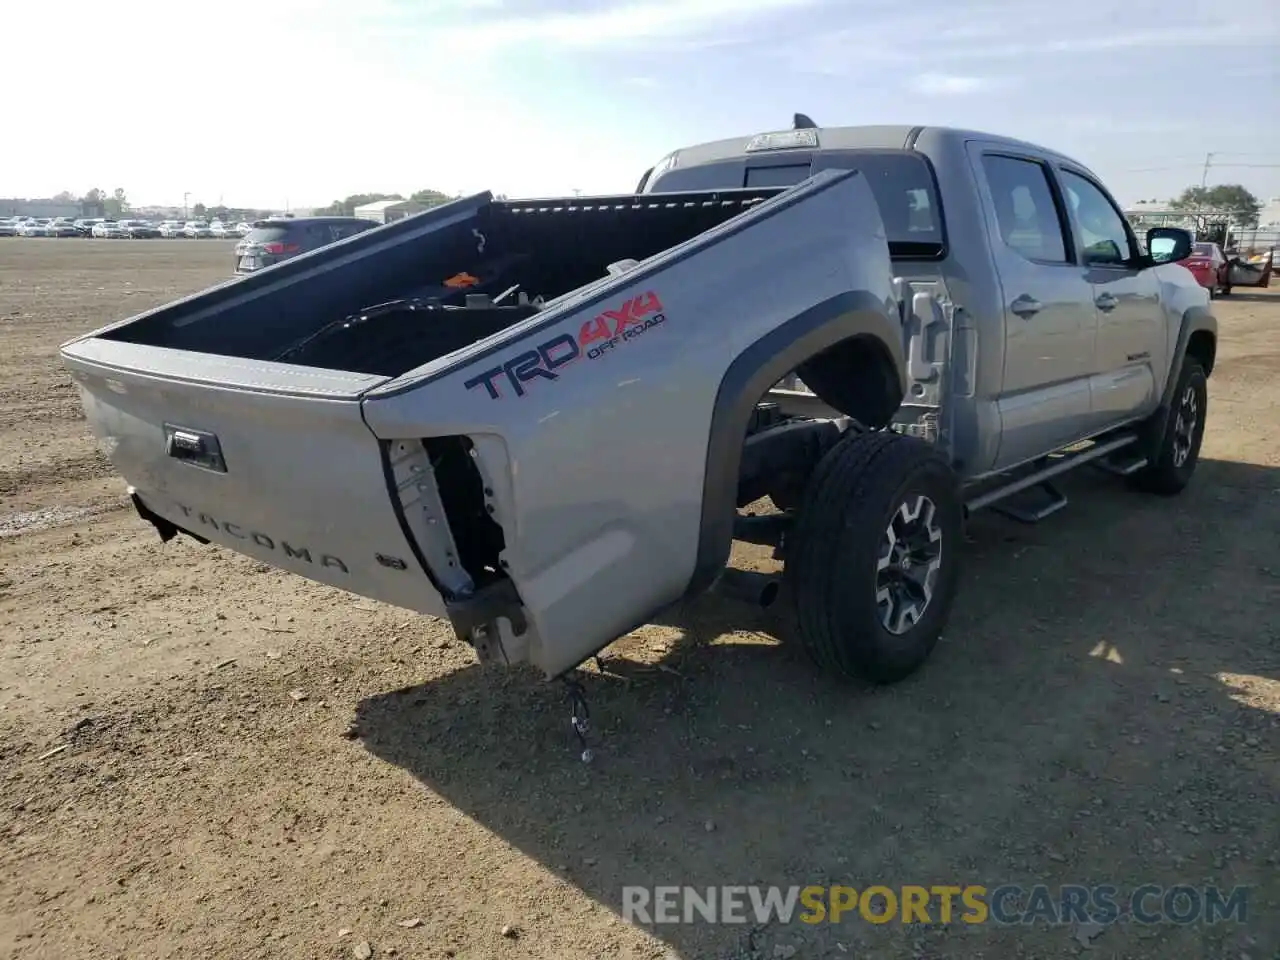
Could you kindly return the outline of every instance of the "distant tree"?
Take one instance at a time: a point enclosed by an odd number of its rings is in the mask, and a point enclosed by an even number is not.
[[[352,195],[340,200],[336,200],[327,206],[316,208],[313,215],[322,216],[352,216],[356,208],[365,204],[386,200],[402,200],[406,199],[401,193],[391,193],[371,192]],[[434,189],[421,189],[411,194],[408,199],[429,207],[451,202],[455,197]]]
[[[439,191],[428,189],[422,189],[410,195],[410,200],[424,205],[430,207],[450,202],[453,198]]]
[[[1173,209],[1185,211],[1189,214],[1199,216],[1201,210],[1227,214],[1233,224],[1243,227],[1257,227],[1262,204],[1249,190],[1237,183],[1208,187],[1191,186],[1185,189],[1179,197],[1171,201],[1170,205]]]
[[[352,195],[340,200],[336,200],[330,205],[316,209],[313,214],[323,216],[352,216],[355,208],[362,205],[383,200],[404,200],[403,195],[396,193],[369,193]]]
[[[192,216],[196,219],[205,219],[208,212],[206,206],[202,203],[196,203],[192,208]]]
[[[55,195],[52,199],[55,203],[66,204],[79,203],[78,199],[72,192],[64,190]]]
[[[92,188],[79,201],[82,216],[89,217],[105,217],[105,197],[100,189]]]
[[[119,217],[129,210],[129,206],[126,194],[123,188],[116,188],[113,192],[112,196],[104,199],[104,205],[107,217]]]

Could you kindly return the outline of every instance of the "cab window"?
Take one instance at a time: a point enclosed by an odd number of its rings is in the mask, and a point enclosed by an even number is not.
[[[1080,230],[1085,263],[1091,265],[1120,266],[1131,262],[1135,255],[1124,219],[1104,193],[1088,179],[1070,171],[1062,171],[1062,182],[1071,214]]]
[[[983,157],[982,163],[1002,240],[1006,246],[1024,258],[1033,262],[1062,264],[1068,262],[1068,249],[1061,220],[1054,202],[1047,171],[1043,164],[1035,160],[992,154]]]

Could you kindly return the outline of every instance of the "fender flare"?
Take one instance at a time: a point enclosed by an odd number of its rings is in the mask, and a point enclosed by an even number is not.
[[[1168,425],[1168,413],[1172,405],[1174,393],[1192,336],[1200,332],[1208,332],[1216,345],[1218,334],[1218,322],[1206,305],[1195,305],[1187,309],[1182,315],[1174,348],[1170,357],[1168,373],[1160,402],[1155,412],[1149,420],[1146,440],[1144,446],[1150,459],[1161,448]],[[1206,370],[1206,375],[1210,374],[1211,370]]]
[[[722,572],[730,556],[743,444],[752,412],[767,390],[800,364],[834,344],[855,337],[873,338],[886,350],[893,363],[901,393],[905,395],[906,383],[901,324],[895,304],[879,299],[867,290],[848,291],[819,303],[783,323],[745,349],[730,365],[720,381],[713,407],[707,447],[696,564],[685,593],[689,597],[705,591]]]

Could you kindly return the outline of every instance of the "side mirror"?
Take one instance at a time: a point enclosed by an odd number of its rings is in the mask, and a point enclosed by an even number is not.
[[[1193,238],[1190,232],[1179,228],[1165,227],[1158,227],[1148,230],[1146,237],[1148,252],[1152,260],[1156,264],[1181,261],[1189,257],[1193,249]]]

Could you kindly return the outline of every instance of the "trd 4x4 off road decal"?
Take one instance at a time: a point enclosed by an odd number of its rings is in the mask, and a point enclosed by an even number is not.
[[[562,369],[580,359],[597,360],[664,322],[666,318],[663,305],[656,292],[648,291],[626,301],[617,309],[607,310],[583,324],[577,336],[570,333],[561,333],[464,382],[467,391],[483,386],[491,399],[502,399],[502,383],[508,384],[516,397],[523,397],[527,391],[527,385],[538,379],[557,380]]]

